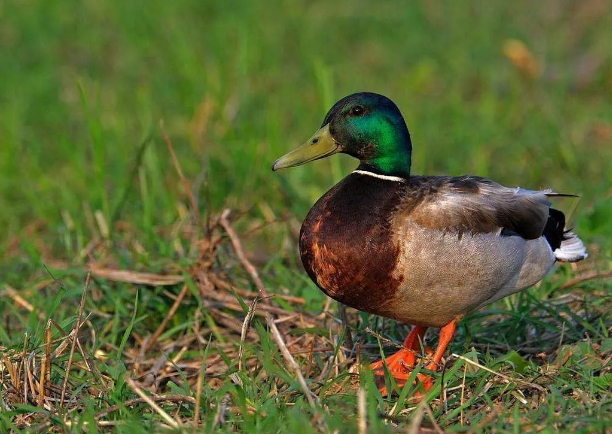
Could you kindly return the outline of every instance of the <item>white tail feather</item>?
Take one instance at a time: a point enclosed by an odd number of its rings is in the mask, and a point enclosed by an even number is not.
[[[554,254],[557,260],[561,262],[576,262],[585,259],[588,255],[585,247],[582,241],[572,232],[568,232],[563,235],[567,238],[561,242],[561,246],[554,251]]]

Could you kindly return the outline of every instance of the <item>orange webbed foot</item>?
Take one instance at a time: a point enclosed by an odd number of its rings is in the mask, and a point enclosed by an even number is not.
[[[413,382],[413,385],[418,386],[419,384],[424,392],[429,391],[433,384],[433,381],[431,377],[425,374],[418,373],[416,377],[416,381]],[[410,373],[396,373],[392,374],[397,385],[401,389],[404,387],[411,375]],[[391,394],[384,383],[384,379],[381,375],[377,380],[378,389],[382,396],[385,397],[389,396]],[[412,396],[419,397],[423,393],[419,390],[415,390]]]
[[[399,351],[388,357],[384,361],[382,360],[377,361],[370,364],[370,368],[375,375],[384,375],[384,365],[385,363],[390,373],[395,374],[405,374],[410,372],[410,368],[414,366],[416,359],[414,354],[411,350],[401,349]]]
[[[415,326],[411,331],[404,342],[404,348],[387,358],[385,362],[391,374],[399,387],[404,387],[405,383],[410,377],[411,369],[414,365],[416,361],[415,353],[419,348],[427,328],[419,326]],[[428,355],[433,353],[431,360],[427,365],[426,369],[432,371],[436,371],[444,352],[452,337],[455,330],[456,322],[453,320],[448,324],[441,328],[439,342],[435,352],[424,346],[424,352]],[[433,379],[428,375],[420,373],[416,375],[416,380],[425,392],[431,389],[433,385]],[[373,362],[370,366],[375,376],[379,377],[378,383],[383,382],[384,370],[383,361]],[[390,394],[384,384],[378,387],[380,392],[384,397]],[[422,392],[416,391],[413,396],[420,396]]]
[[[385,359],[383,365],[383,360],[372,363],[370,367],[374,375],[378,377],[378,383],[384,382],[384,365],[386,365],[390,373],[394,378],[399,387],[403,387],[410,376],[411,372],[411,368],[415,365],[417,353],[420,349],[424,335],[427,330],[427,327],[415,326],[409,333],[404,342],[403,348]],[[388,392],[384,384],[379,387],[379,390],[383,396],[387,396]],[[424,351],[429,354],[433,351],[425,346]]]

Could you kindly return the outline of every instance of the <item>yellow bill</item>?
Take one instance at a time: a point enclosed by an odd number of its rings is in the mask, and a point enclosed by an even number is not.
[[[341,146],[332,137],[329,130],[329,123],[316,132],[309,140],[298,148],[275,161],[272,166],[272,170],[275,171],[279,169],[302,165],[315,160],[323,158],[341,151]]]

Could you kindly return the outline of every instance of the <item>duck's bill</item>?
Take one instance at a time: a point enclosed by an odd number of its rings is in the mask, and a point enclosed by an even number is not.
[[[272,166],[273,171],[285,168],[297,166],[340,152],[340,146],[332,137],[329,130],[329,123],[316,132],[309,140],[298,148],[275,161]]]

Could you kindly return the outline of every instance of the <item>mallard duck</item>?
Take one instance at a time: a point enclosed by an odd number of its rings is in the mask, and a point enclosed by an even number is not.
[[[409,132],[400,110],[388,97],[364,92],[350,95],[338,101],[327,113],[320,128],[304,145],[273,162],[273,170],[300,165],[338,153],[345,153],[360,160],[358,167],[321,197],[308,213],[301,228],[299,243],[301,259],[308,275],[325,294],[350,307],[413,325],[400,351],[370,366],[376,375],[383,375],[385,364],[400,386],[407,380],[426,331],[431,327],[441,329],[438,344],[425,369],[435,372],[454,333],[457,322],[468,313],[533,285],[543,278],[556,261],[575,262],[588,257],[583,243],[574,233],[564,230],[565,217],[562,212],[551,208],[550,198],[559,195],[550,190],[538,191],[506,187],[487,179],[474,176],[411,176],[412,145]],[[431,377],[419,374],[418,378],[426,391],[431,387]]]

